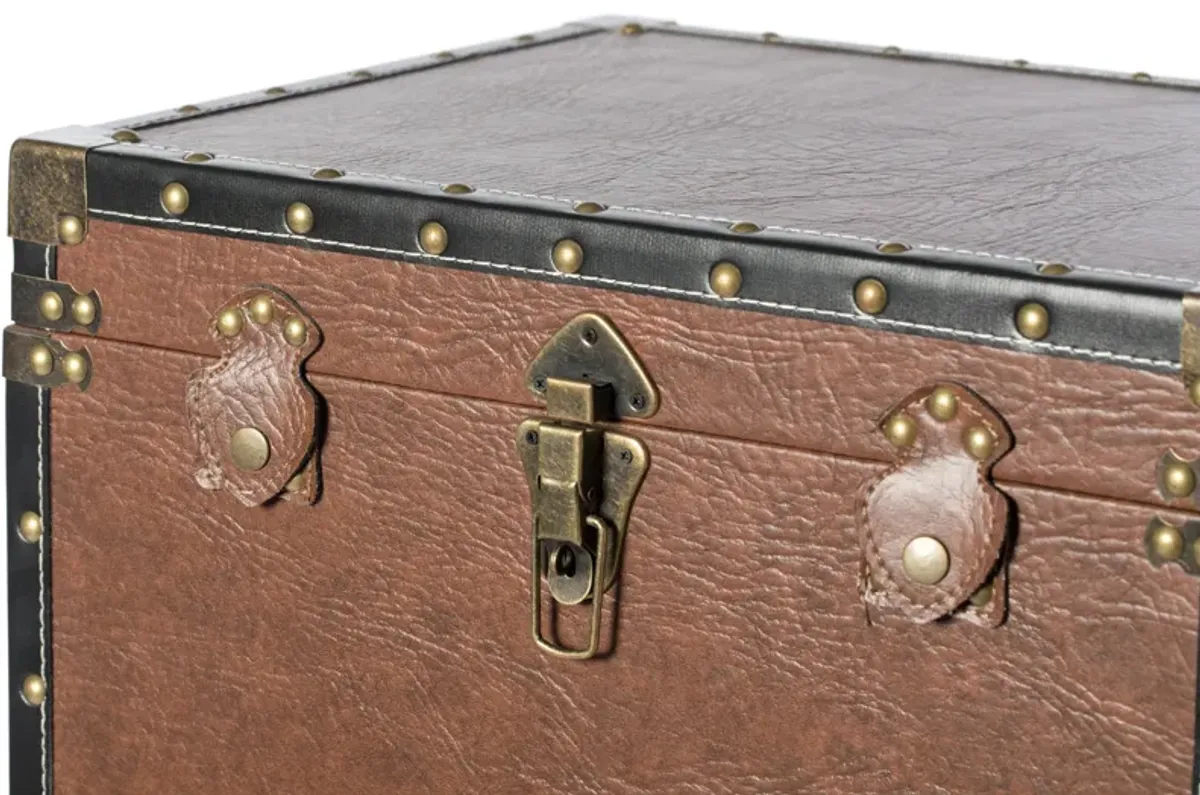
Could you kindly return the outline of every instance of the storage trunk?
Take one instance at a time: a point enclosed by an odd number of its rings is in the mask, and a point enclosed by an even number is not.
[[[1200,212],[1195,84],[699,30],[646,22],[602,20],[92,128],[53,131],[17,142],[12,152],[13,321],[6,334],[12,775],[14,793],[714,793],[1162,793],[1195,791],[1200,425],[1200,309],[1193,228]]]

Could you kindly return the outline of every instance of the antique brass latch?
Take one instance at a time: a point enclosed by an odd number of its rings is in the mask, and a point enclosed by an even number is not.
[[[587,312],[573,319],[551,339],[530,365],[526,378],[528,388],[546,403],[549,417],[528,419],[519,426],[517,445],[531,491],[533,511],[531,579],[532,635],[537,646],[552,655],[584,660],[595,656],[600,646],[604,595],[615,583],[631,507],[649,467],[649,454],[640,440],[614,431],[602,424],[626,417],[646,418],[658,409],[658,394],[636,355],[607,317]],[[548,634],[543,627],[543,579],[556,605],[576,605],[592,601],[586,646],[571,648],[557,640],[557,619],[551,618],[555,628]]]

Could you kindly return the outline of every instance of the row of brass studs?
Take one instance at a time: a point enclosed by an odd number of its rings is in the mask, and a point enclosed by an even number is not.
[[[40,515],[32,511],[26,511],[19,518],[17,532],[22,541],[28,544],[36,544],[41,541],[43,533],[43,523]],[[44,678],[37,674],[30,674],[23,680],[21,693],[23,701],[30,707],[39,707],[44,703],[46,694],[46,684]]]
[[[96,305],[90,296],[78,295],[71,301],[71,314],[75,325],[87,327],[96,319]],[[47,291],[39,298],[38,310],[41,317],[50,322],[57,322],[64,316],[65,306],[62,298],[57,292]]]
[[[897,448],[908,448],[916,442],[918,430],[915,420],[905,412],[897,412],[887,419],[883,427],[884,436]],[[963,433],[962,440],[963,449],[973,458],[980,461],[988,459],[995,450],[996,440],[991,431],[982,425],[974,425],[966,428]],[[939,386],[925,401],[925,409],[932,417],[940,422],[947,422],[956,416],[959,402],[951,389]]]
[[[50,375],[55,370],[56,364],[61,367],[63,377],[72,384],[81,384],[88,376],[88,360],[82,353],[71,351],[62,356],[61,361],[57,362],[53,350],[47,345],[39,343],[30,347],[28,355],[28,362],[31,372],[35,375],[43,378]]]
[[[217,328],[220,334],[227,338],[236,338],[243,330],[243,313],[239,307],[228,307],[218,315]],[[252,321],[260,325],[266,325],[274,319],[274,303],[270,296],[264,294],[254,297],[248,305],[248,313]],[[295,315],[288,315],[283,322],[283,335],[286,341],[294,347],[302,347],[307,340],[307,327],[303,319]]]

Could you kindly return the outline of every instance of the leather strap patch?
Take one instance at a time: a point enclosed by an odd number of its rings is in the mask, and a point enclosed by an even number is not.
[[[998,626],[1005,618],[1010,500],[990,482],[991,469],[1013,446],[1012,434],[999,414],[974,393],[959,384],[938,383],[916,390],[890,409],[879,424],[897,449],[897,462],[882,475],[864,485],[858,500],[857,523],[862,554],[861,591],[871,622],[881,622],[891,613],[916,623],[927,623],[954,616],[984,626]]]
[[[257,506],[279,499],[315,503],[320,491],[319,438],[323,423],[323,402],[304,376],[304,363],[321,344],[321,334],[315,323],[285,293],[270,287],[251,288],[229,300],[210,320],[210,334],[222,352],[219,361],[190,375],[186,398],[189,425],[195,442],[198,463],[195,478],[201,488],[227,491],[246,506]]]

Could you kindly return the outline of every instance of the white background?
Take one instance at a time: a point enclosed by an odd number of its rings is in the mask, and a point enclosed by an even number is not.
[[[628,14],[695,25],[989,57],[1200,79],[1200,4],[1194,0],[1138,0],[1067,2],[1017,0],[937,2],[856,2],[852,0],[710,3],[699,0],[615,0],[602,4],[563,2],[399,2],[395,0],[264,3],[209,0],[128,3],[109,0],[0,0],[0,138],[7,144],[24,133],[68,125],[97,123],[404,58],[525,33],[592,16]],[[0,713],[0,792],[8,792],[7,706]],[[0,311],[8,312],[9,287],[6,275],[0,278]],[[0,272],[11,270],[11,246],[0,246]],[[7,207],[7,161],[5,157],[0,206]]]

